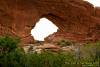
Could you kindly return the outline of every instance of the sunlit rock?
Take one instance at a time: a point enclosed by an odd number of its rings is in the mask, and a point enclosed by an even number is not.
[[[50,20],[57,26],[59,27],[60,31],[63,31],[69,34],[73,34],[74,36],[73,36],[77,41],[77,37],[76,36],[84,36],[84,38],[80,38],[81,41],[81,39],[85,40],[89,38],[91,38],[93,40],[100,40],[100,20],[99,13],[100,15],[99,9],[93,7],[93,5],[85,1],[81,0],[0,0],[0,35],[8,35],[8,34],[12,36],[19,37],[21,38],[21,42],[24,43],[29,43],[31,42],[30,37],[31,37],[30,32],[31,34],[31,29],[35,26],[36,22],[38,22],[40,18],[45,17]]]

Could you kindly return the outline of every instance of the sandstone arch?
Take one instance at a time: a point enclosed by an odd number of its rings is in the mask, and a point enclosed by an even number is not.
[[[65,33],[73,34],[77,36],[78,35],[82,36],[84,40],[88,38],[92,39],[93,40],[100,40],[100,8],[94,8],[92,4],[89,3],[82,0],[0,0],[0,35],[8,34],[13,36],[17,36],[21,38],[23,43],[27,43],[31,42],[30,30],[33,28],[36,23],[40,18],[45,16],[45,17],[54,22],[54,24],[58,26],[60,29],[60,31],[63,31]],[[74,37],[75,37],[77,41],[77,37],[73,36]],[[91,36],[88,36],[89,35]]]

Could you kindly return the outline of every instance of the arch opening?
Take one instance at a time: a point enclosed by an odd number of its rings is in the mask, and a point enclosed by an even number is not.
[[[45,38],[54,33],[57,32],[58,28],[54,23],[53,25],[53,22],[44,17],[40,19],[39,22],[37,22],[35,26],[31,31],[31,33],[35,40],[42,41],[44,41],[44,37]]]

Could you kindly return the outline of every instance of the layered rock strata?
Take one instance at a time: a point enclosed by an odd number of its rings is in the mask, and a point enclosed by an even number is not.
[[[60,34],[63,34],[64,31],[67,38],[67,32],[70,35],[76,35],[72,37],[74,37],[77,41],[77,37],[75,36],[80,36],[84,37],[79,39],[81,40],[82,39],[84,40],[89,38],[93,40],[100,40],[100,8],[98,7],[94,8],[93,5],[85,1],[81,0],[0,0],[0,35],[9,35],[17,37],[20,37],[22,41],[22,43],[31,43],[32,39],[30,38],[32,38],[30,33],[32,28],[35,26],[36,22],[37,22],[43,17],[45,17],[50,20],[56,25],[58,26],[60,31],[63,32]]]

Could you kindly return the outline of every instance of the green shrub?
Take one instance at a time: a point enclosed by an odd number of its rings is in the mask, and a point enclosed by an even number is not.
[[[86,46],[81,46],[80,48],[82,53],[83,50],[85,52],[82,54],[86,54],[89,53],[90,56],[86,56],[85,58],[75,59],[75,55],[72,53],[66,53],[66,54],[61,52],[57,53],[47,52],[49,51],[45,52],[41,53],[42,54],[32,53],[25,53],[22,48],[17,47],[17,46],[19,42],[18,40],[8,36],[5,37],[0,37],[0,67],[82,67],[82,63],[84,65],[86,64],[87,65],[87,63],[92,64],[92,67],[97,67],[98,63],[99,62],[100,62],[100,60],[97,60],[99,59],[100,59],[99,50],[100,50],[100,42],[95,43],[95,46],[94,44],[90,45],[92,44],[86,44]],[[61,43],[64,42],[66,46],[67,43],[65,41],[61,41]],[[85,66],[87,67],[89,66]],[[95,48],[97,49],[94,49]],[[97,56],[97,59],[96,58]]]
[[[69,41],[63,39],[57,42],[57,44],[61,46],[69,46],[73,44],[71,43],[73,42]]]
[[[15,39],[9,36],[3,36],[5,37],[0,37],[0,53],[3,52],[9,52],[15,50],[15,47],[16,49],[20,40],[19,39]]]
[[[1,36],[0,39],[0,66],[3,67],[13,67],[9,65],[9,64],[13,65],[14,61],[17,65],[17,62],[15,60],[19,58],[17,57],[19,56],[15,55],[21,52],[16,52],[18,48],[17,49],[18,43],[21,41],[19,39],[11,37],[12,36]]]

